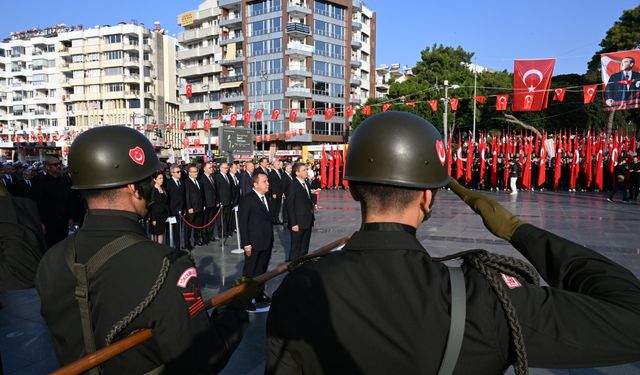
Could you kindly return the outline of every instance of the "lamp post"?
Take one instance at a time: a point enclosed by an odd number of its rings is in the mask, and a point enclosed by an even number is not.
[[[264,112],[265,106],[264,100],[265,96],[265,91],[267,86],[268,74],[267,72],[263,70],[260,74],[263,82],[263,88],[261,91],[261,95],[262,109],[263,111],[261,129],[262,127],[262,157],[264,157],[265,145],[265,116]]]
[[[459,85],[453,85],[449,86],[449,84],[448,80],[444,80],[444,87],[445,91],[444,104],[443,121],[444,125],[444,139],[445,147],[449,148],[448,141],[448,105],[449,103],[448,90],[450,86],[452,89],[456,89],[460,87]]]

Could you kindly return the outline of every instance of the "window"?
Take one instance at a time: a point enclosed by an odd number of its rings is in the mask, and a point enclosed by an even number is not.
[[[267,72],[267,74],[273,74],[282,72],[282,59],[276,59],[257,61],[253,61],[249,63],[249,75],[253,77],[260,77],[262,72]]]
[[[83,63],[84,61],[84,55],[73,55],[72,58],[72,63]]]
[[[112,35],[108,35],[104,37],[104,42],[107,44],[117,43],[121,43],[122,41],[122,35],[120,34],[116,34]]]
[[[73,78],[76,79],[84,78],[85,76],[85,72],[81,70],[75,70],[77,71],[73,71]]]
[[[86,56],[86,62],[95,62],[100,60],[100,56],[99,53],[91,53]]]
[[[364,43],[369,43],[369,36],[367,34],[363,33],[361,33],[361,41]]]
[[[87,38],[86,45],[99,45],[99,41],[100,41],[99,37],[89,37],[91,38]]]
[[[84,94],[84,86],[74,86],[73,89],[73,93],[76,94]]]
[[[105,68],[104,71],[104,75],[107,76],[122,75],[124,74],[124,70],[123,67],[113,67],[111,68]]]
[[[87,92],[90,93],[100,93],[100,85],[89,85],[88,88]]]
[[[48,44],[46,50],[46,52],[55,52],[55,45],[53,44]]]
[[[140,108],[140,100],[138,99],[129,99],[128,102],[128,108]]]
[[[313,122],[312,125],[312,134],[327,135],[329,134],[329,128],[328,123],[324,122]]]
[[[32,77],[32,81],[33,83],[40,82],[47,82],[47,75],[45,74],[34,74]]]
[[[319,20],[315,20],[314,27],[314,31],[316,34],[342,40],[344,37],[344,27],[327,22]]]
[[[278,53],[282,51],[282,38],[277,38],[275,39],[270,39],[262,41],[254,42],[250,44],[250,54],[254,56],[273,53]]]
[[[90,78],[95,78],[100,77],[101,73],[101,70],[99,69],[92,69],[87,71],[87,75],[86,76]]]
[[[361,58],[360,58],[363,62],[368,63],[369,61],[369,54],[363,51],[361,51]]]
[[[332,4],[327,3],[320,1],[314,1],[314,13],[333,18],[340,20],[344,20],[345,12],[345,8]]]
[[[105,53],[105,59],[108,60],[121,59],[125,56],[124,55],[123,51],[110,51]]]
[[[107,85],[107,92],[120,92],[124,91],[124,87],[123,83],[113,83]]]
[[[82,47],[84,44],[84,40],[82,39],[75,39],[71,41],[71,47]]]

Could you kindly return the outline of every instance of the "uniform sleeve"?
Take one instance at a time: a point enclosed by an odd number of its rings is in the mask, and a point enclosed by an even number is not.
[[[630,271],[594,251],[531,225],[527,224],[520,227],[513,236],[511,243],[533,264],[550,287],[537,287],[532,285],[516,283],[507,283],[507,290],[515,306],[525,339],[529,365],[533,367],[592,367],[634,362],[640,359],[640,282]]]
[[[204,301],[200,292],[200,284],[197,276],[197,272],[192,262],[184,256],[173,262],[161,294],[159,303],[163,311],[161,317],[153,327],[154,338],[160,347],[162,358],[168,373],[217,373],[226,365],[233,351],[238,345],[248,322],[246,311],[232,307],[215,312],[209,317],[206,310]]]

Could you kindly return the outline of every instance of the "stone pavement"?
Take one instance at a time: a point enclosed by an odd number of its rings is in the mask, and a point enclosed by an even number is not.
[[[640,275],[640,205],[606,202],[602,193],[522,192],[516,196],[492,192],[493,196],[507,208],[526,221],[598,251]],[[56,362],[44,324],[39,315],[39,301],[33,289],[0,294],[0,346],[5,374],[41,374],[56,368]],[[492,236],[484,227],[480,218],[449,191],[440,191],[432,218],[418,231],[418,237],[432,255],[440,256],[467,249],[482,248],[506,255],[521,257],[508,243]],[[315,249],[356,230],[360,224],[360,209],[346,191],[322,191],[310,249]],[[205,297],[209,298],[226,289],[240,276],[243,256],[229,252],[238,247],[235,236],[227,240],[223,250],[219,242],[195,249],[193,254],[197,263]],[[251,314],[251,324],[240,346],[222,373],[226,375],[254,375],[263,373],[265,354],[265,331],[266,313]],[[640,363],[603,368],[571,370],[531,369],[530,373],[535,375],[552,374],[607,374],[611,375],[640,374]],[[289,232],[281,227],[276,227],[276,243],[271,262],[272,267],[282,263],[289,245]],[[267,289],[269,293],[276,289],[283,277],[268,282]]]

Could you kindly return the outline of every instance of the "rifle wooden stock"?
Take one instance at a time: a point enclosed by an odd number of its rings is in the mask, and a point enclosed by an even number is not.
[[[136,346],[152,338],[153,334],[151,329],[143,329],[79,359],[49,374],[52,375],[74,375],[83,373]],[[207,302],[207,309],[226,303],[242,293],[246,286],[242,284],[226,291],[216,296]],[[343,245],[350,239],[351,235],[349,235],[332,242],[315,251],[304,256],[300,259],[306,259],[329,253],[332,250]],[[292,262],[286,262],[271,270],[254,278],[255,281],[263,283],[275,277],[288,271]]]

